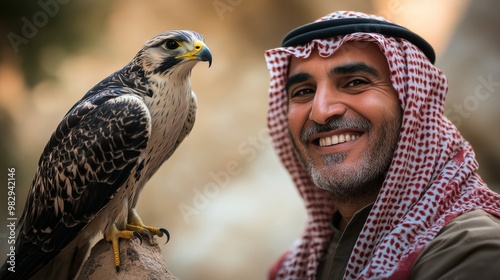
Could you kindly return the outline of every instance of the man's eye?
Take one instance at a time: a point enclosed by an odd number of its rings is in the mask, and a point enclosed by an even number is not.
[[[168,49],[173,50],[179,47],[179,43],[177,41],[170,39],[165,42],[165,47]]]
[[[314,94],[314,90],[310,88],[302,88],[304,89],[299,89],[294,91],[290,93],[290,98],[299,97],[304,96],[310,94]]]
[[[367,81],[363,79],[352,79],[354,80],[350,80],[346,85],[347,87],[351,87],[360,86],[368,84],[368,81]]]

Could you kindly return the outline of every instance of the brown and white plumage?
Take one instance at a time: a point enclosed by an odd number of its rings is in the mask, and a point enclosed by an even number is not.
[[[128,65],[103,80],[89,91],[70,109],[52,135],[41,156],[20,223],[20,230],[16,243],[16,272],[7,271],[8,265],[4,264],[0,275],[2,279],[27,279],[31,277],[49,279],[70,279],[76,276],[96,235],[103,234],[109,240],[118,239],[115,229],[125,232],[131,232],[128,224],[138,222],[143,235],[149,228],[153,234],[162,235],[163,230],[143,226],[134,209],[144,185],[165,160],[169,158],[193,127],[196,111],[196,95],[192,92],[189,78],[193,67],[200,61],[211,61],[211,54],[198,33],[190,31],[170,31],[158,35],[148,41]]]

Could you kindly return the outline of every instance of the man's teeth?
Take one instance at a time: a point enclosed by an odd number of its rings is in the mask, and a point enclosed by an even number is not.
[[[321,147],[334,145],[337,144],[352,141],[357,139],[361,136],[357,135],[345,134],[341,134],[339,135],[335,135],[328,137],[321,138],[319,139],[319,143]]]

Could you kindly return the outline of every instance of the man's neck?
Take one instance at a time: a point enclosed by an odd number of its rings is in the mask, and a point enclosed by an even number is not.
[[[339,230],[343,231],[345,229],[349,222],[356,213],[357,212],[375,201],[376,196],[372,197],[368,197],[354,201],[336,201],[336,206],[341,216],[341,219],[339,225]]]

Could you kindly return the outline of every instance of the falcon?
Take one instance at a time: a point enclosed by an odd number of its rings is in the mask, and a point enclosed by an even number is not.
[[[27,279],[31,277],[38,279],[71,279],[76,277],[95,239],[101,234],[112,244],[116,269],[120,268],[119,239],[131,239],[154,235],[170,237],[167,230],[144,225],[135,208],[144,185],[158,169],[172,154],[192,129],[195,119],[197,100],[190,83],[191,71],[198,61],[212,62],[212,56],[201,35],[193,31],[177,30],[160,34],[147,41],[131,62],[90,89],[66,114],[52,135],[39,160],[37,169],[19,225],[20,231],[16,240],[15,268],[6,262],[2,268],[0,279]]]

